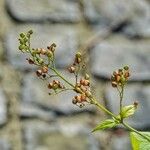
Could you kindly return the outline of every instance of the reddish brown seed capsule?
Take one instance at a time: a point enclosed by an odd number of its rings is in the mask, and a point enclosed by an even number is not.
[[[60,83],[61,82],[57,80],[53,80],[53,84],[55,84],[59,85]]]
[[[117,83],[115,82],[110,83],[112,84],[112,87],[117,87]]]
[[[34,62],[31,58],[27,59],[29,58],[25,59],[27,60],[29,64],[34,64]]]
[[[73,98],[72,102],[73,104],[77,104],[78,101],[74,98]]]
[[[86,101],[86,95],[85,94],[81,94],[81,99],[82,103],[84,101]]]
[[[47,73],[48,71],[48,67],[47,66],[43,66],[41,70],[42,70],[42,73]]]
[[[90,81],[88,80],[84,80],[84,84],[82,85],[87,86],[91,85],[90,84]]]
[[[121,76],[120,75],[116,75],[116,81],[119,82],[121,80]]]
[[[70,73],[74,73],[75,71],[75,67],[72,66],[68,68],[68,69]]]
[[[42,48],[41,50],[41,54],[44,55],[48,52],[46,50]]]
[[[81,79],[80,82],[81,85],[85,84],[84,83],[84,79]]]
[[[53,83],[49,83],[48,86],[49,89],[52,89],[53,87]]]
[[[40,69],[36,71],[37,76],[40,77],[42,74],[42,70]]]
[[[125,71],[124,77],[126,78],[130,77],[130,73],[127,71],[126,73]]]
[[[76,97],[75,95],[75,99],[76,99],[78,103],[79,103],[83,102],[81,100],[81,96],[77,95]]]

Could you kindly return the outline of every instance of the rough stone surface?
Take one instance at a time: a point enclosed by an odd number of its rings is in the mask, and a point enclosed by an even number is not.
[[[56,150],[60,149],[65,150],[70,150],[70,149],[74,150],[78,149],[79,150],[100,150],[97,148],[92,148],[92,146],[90,146],[91,142],[92,137],[93,139],[92,135],[90,140],[90,136],[88,134],[89,131],[87,127],[83,126],[80,124],[68,124],[66,123],[65,125],[59,124],[51,124],[51,125],[44,123],[40,122],[36,122],[36,127],[34,123],[30,123],[26,124],[24,128],[26,144],[25,148],[26,150],[41,149],[47,150],[51,147],[52,150]],[[94,142],[91,144],[95,144]]]
[[[6,0],[7,8],[10,13],[15,19],[25,22],[25,21],[32,22],[42,22],[46,21],[57,22],[78,22],[81,18],[81,16],[78,3],[76,1],[70,0],[72,1],[64,0],[54,0],[56,1],[50,0],[44,0],[46,1],[40,0],[35,1],[33,0],[26,0],[22,1],[18,0],[10,0],[12,1]],[[37,7],[32,7],[35,6]]]
[[[150,112],[150,100],[149,102],[150,96],[150,88],[149,84],[148,86],[140,84],[134,84],[132,85],[128,85],[127,88],[125,88],[123,104],[125,107],[125,105],[129,105],[134,103],[134,101],[138,101],[139,105],[134,115],[131,117],[127,119],[127,122],[133,126],[139,129],[149,128],[150,126],[150,122],[149,115],[148,115]],[[117,114],[119,113],[119,95],[116,90],[111,87],[109,87],[106,89],[106,93],[105,93],[108,105],[108,106],[110,109],[112,111]]]
[[[31,74],[28,74],[24,79],[24,85],[22,93],[22,96],[23,102],[28,103],[35,105],[39,105],[41,107],[51,110],[61,113],[66,114],[68,114],[76,112],[81,112],[85,110],[91,111],[95,110],[91,107],[86,106],[84,110],[84,108],[81,109],[76,106],[72,104],[72,99],[75,95],[76,93],[72,91],[68,91],[55,95],[49,96],[48,93],[49,92],[47,86],[47,81],[45,85],[42,80],[41,82],[35,75]],[[74,77],[68,73],[67,72],[63,72],[64,76],[69,79],[70,82],[75,82]]]
[[[7,104],[6,99],[6,98],[2,89],[1,87],[0,90],[0,125],[4,125],[2,124],[6,123],[7,119],[7,109],[6,102]]]
[[[150,44],[148,43],[138,43],[138,41],[132,43],[123,39],[114,39],[113,41],[109,40],[102,43],[98,45],[92,50],[91,51],[91,59],[92,65],[91,69],[93,74],[98,77],[103,78],[110,79],[111,73],[115,70],[124,66],[125,65],[129,65],[129,66],[131,70],[131,78],[129,78],[133,81],[145,81],[150,80],[150,73],[149,68],[150,64],[149,51]]]
[[[126,0],[128,1],[120,0],[111,0],[107,1],[103,0],[84,0],[84,14],[87,20],[93,24],[98,30],[102,27],[113,26],[118,27],[121,25],[125,25],[123,26],[124,30],[124,34],[125,33],[131,36],[135,36],[150,37],[150,25],[149,27],[150,19],[150,5],[144,0],[143,1],[137,0]]]
[[[65,67],[73,62],[74,55],[78,45],[76,31],[76,29],[72,27],[68,26],[61,26],[57,25],[53,26],[46,26],[48,27],[29,25],[25,27],[19,26],[21,27],[17,27],[8,33],[6,38],[5,47],[6,47],[8,56],[7,57],[8,61],[16,68],[23,70],[31,68],[34,68],[26,62],[25,57],[26,59],[25,55],[21,54],[21,52],[17,51],[18,47],[18,36],[21,32],[25,31],[25,32],[31,29],[33,29],[35,33],[32,38],[32,45],[34,48],[38,48],[41,47],[45,48],[49,45],[53,43],[56,43],[57,45],[56,56],[56,65],[59,67]]]
[[[44,110],[39,107],[35,105],[33,106],[32,104],[28,104],[23,102],[24,103],[21,103],[20,109],[20,113],[21,117],[26,118],[37,118],[41,120],[48,121],[53,121],[55,117],[55,114],[52,112]]]
[[[114,150],[132,150],[131,146],[130,139],[129,135],[124,134],[117,136],[115,135],[112,137],[111,142],[111,149]]]

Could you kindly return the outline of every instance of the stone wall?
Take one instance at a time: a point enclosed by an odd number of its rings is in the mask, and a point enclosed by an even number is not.
[[[18,51],[18,42],[17,38],[19,33],[31,29],[35,30],[31,44],[35,47],[43,47],[48,45],[53,42],[57,43],[58,47],[56,52],[57,66],[71,81],[72,77],[65,72],[67,65],[71,63],[76,50],[81,49],[85,55],[87,63],[87,68],[93,80],[93,90],[95,94],[101,101],[105,105],[111,110],[117,113],[118,97],[115,90],[111,88],[108,81],[112,71],[125,64],[129,65],[132,71],[132,76],[125,93],[124,104],[131,104],[135,100],[139,101],[139,108],[134,116],[127,121],[136,128],[140,130],[150,130],[150,119],[149,115],[150,111],[150,50],[150,0],[144,0],[78,0],[0,0],[0,97],[0,150],[131,150],[128,132],[121,128],[117,128],[112,131],[104,131],[94,134],[91,133],[91,129],[98,123],[107,117],[104,113],[98,111],[92,107],[88,107],[80,109],[71,104],[72,93],[66,94],[62,94],[58,96],[49,96],[45,84],[36,77],[33,71],[34,68],[30,67],[25,60],[25,56]],[[106,99],[104,102],[102,99]]]

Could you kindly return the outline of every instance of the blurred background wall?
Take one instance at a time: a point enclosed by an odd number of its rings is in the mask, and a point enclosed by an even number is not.
[[[18,51],[18,36],[20,32],[25,32],[31,29],[34,31],[32,42],[32,47],[45,47],[54,42],[57,44],[56,58],[56,66],[71,80],[73,79],[65,71],[66,67],[72,62],[75,52],[80,49],[85,55],[88,71],[91,75],[91,79],[93,83],[93,90],[98,99],[113,112],[118,113],[118,97],[115,90],[110,87],[109,79],[112,71],[125,65],[128,64],[132,71],[131,79],[128,86],[125,91],[124,104],[132,104],[135,100],[139,102],[139,108],[134,116],[127,121],[136,128],[145,131],[150,129],[150,119],[149,115],[150,111],[150,0],[0,0],[0,150],[131,150],[128,132],[120,127],[113,130],[99,132],[92,134],[91,131],[96,124],[108,117],[102,112],[97,111],[95,108],[86,106],[83,110],[71,104],[72,98],[72,93],[59,95],[55,97],[48,95],[47,87],[45,83],[37,78],[32,67],[27,64],[25,56]]]

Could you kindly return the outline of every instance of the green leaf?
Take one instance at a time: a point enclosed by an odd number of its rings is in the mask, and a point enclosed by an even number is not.
[[[98,130],[102,130],[115,127],[115,126],[119,123],[115,122],[116,121],[112,119],[108,119],[104,121],[97,126],[96,125],[96,129],[95,127],[92,132],[94,132]]]
[[[134,114],[135,111],[137,107],[134,105],[130,105],[123,107],[121,111],[121,114],[122,118],[126,118]]]
[[[136,133],[132,132],[130,134],[132,146],[133,148],[133,150],[150,150],[150,142],[148,142],[148,140]],[[150,139],[150,132],[139,132],[146,136]]]

